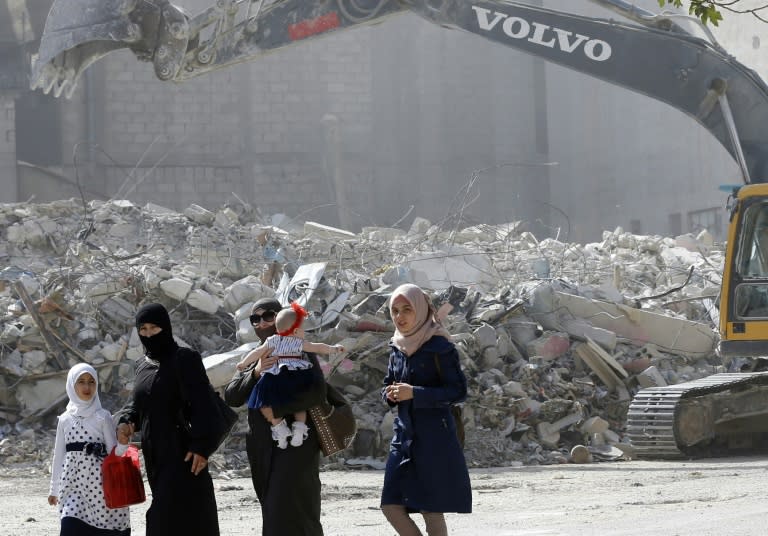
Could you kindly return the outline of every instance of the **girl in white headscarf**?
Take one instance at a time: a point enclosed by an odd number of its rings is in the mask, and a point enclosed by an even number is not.
[[[98,376],[92,365],[81,363],[71,368],[67,376],[66,390],[69,400],[65,411],[59,416],[51,471],[51,480],[48,501],[49,505],[58,505],[61,518],[61,536],[125,536],[130,534],[129,508],[108,509],[105,503],[103,489],[101,467],[104,457],[116,446],[116,454],[121,455],[127,448],[127,438],[120,438],[125,444],[117,444],[116,428],[111,414],[101,406],[98,391]]]

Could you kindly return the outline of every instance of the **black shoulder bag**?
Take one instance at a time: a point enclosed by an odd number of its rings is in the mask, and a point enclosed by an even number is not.
[[[182,429],[191,437],[205,436],[205,452],[198,453],[207,458],[217,450],[232,430],[238,419],[238,415],[221,397],[214,389],[208,381],[205,392],[210,402],[212,419],[206,427],[208,429],[201,433],[194,429],[185,410],[189,408],[189,402],[185,399],[179,418]],[[179,364],[177,353],[176,373],[182,398],[185,397],[184,389],[179,376]]]
[[[457,404],[451,404],[450,411],[455,423],[456,431],[460,446],[464,449],[465,439],[465,432],[463,418],[463,410],[461,406]],[[441,368],[438,355],[436,352],[434,355],[434,361],[441,384],[443,384],[443,380]]]

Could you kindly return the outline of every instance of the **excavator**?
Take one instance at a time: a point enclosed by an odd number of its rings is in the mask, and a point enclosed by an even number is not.
[[[397,14],[412,13],[444,28],[462,30],[664,102],[687,115],[713,135],[737,162],[743,183],[732,187],[727,207],[731,216],[719,306],[719,354],[725,363],[740,363],[739,369],[686,383],[638,390],[628,409],[626,432],[639,458],[704,457],[762,445],[768,435],[768,372],[758,370],[768,355],[768,88],[761,78],[726,52],[700,22],[676,13],[652,13],[623,0],[585,0],[620,15],[622,19],[589,17],[507,0],[214,0],[211,6],[194,16],[165,0],[54,0],[31,71],[31,88],[58,95],[71,96],[84,69],[113,50],[129,48],[139,60],[152,63],[157,79],[180,82],[235,64],[255,60],[271,51],[358,26],[379,23]]]

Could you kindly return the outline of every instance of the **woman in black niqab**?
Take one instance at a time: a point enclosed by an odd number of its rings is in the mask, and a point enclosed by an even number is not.
[[[209,392],[209,382],[200,354],[188,348],[182,348],[174,341],[170,317],[164,305],[154,303],[141,306],[135,317],[137,330],[146,352],[145,359],[138,364],[131,401],[117,414],[116,419],[120,425],[137,426],[140,430],[147,477],[152,493],[152,502],[146,514],[146,536],[168,536],[174,534],[189,536],[219,536],[216,500],[211,476],[208,471],[207,460],[211,453],[204,437],[192,437],[182,422],[182,418],[191,424],[190,430],[207,430],[212,419],[216,418]]]
[[[164,357],[175,354],[176,350],[179,348],[173,337],[171,323],[169,315],[167,311],[163,305],[156,303],[153,303],[142,306],[136,314],[135,321],[137,330],[140,331],[143,324],[152,324],[160,328],[161,331],[152,336],[142,336],[139,332],[139,337],[145,349],[147,357],[156,361],[161,361]]]

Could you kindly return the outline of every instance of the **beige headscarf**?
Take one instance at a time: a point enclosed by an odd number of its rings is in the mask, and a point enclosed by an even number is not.
[[[439,335],[451,340],[450,334],[435,317],[435,309],[428,295],[418,286],[411,284],[403,284],[395,289],[390,298],[389,304],[390,314],[392,314],[392,305],[397,297],[403,296],[413,308],[416,314],[416,327],[410,331],[405,333],[399,331],[396,326],[392,341],[393,345],[408,356],[412,355],[427,341],[435,335]]]

